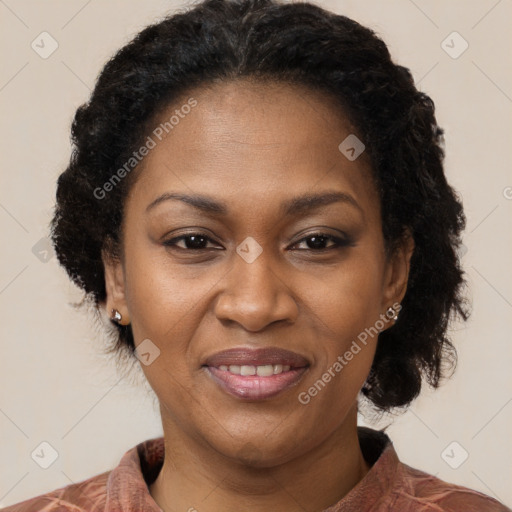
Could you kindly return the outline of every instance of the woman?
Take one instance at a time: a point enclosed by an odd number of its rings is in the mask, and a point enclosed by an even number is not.
[[[379,412],[407,406],[420,392],[423,377],[433,388],[439,385],[442,364],[455,361],[455,351],[446,335],[451,315],[468,318],[461,291],[464,282],[457,254],[464,217],[461,205],[444,177],[442,139],[430,98],[416,89],[408,70],[392,63],[386,45],[366,27],[307,3],[280,4],[272,0],[208,0],[145,29],[105,66],[89,102],[78,109],[72,128],[75,148],[69,167],[59,178],[52,235],[59,261],[97,307],[111,316],[118,353],[137,358],[159,401],[164,437],[145,441],[127,452],[118,467],[111,471],[4,509],[8,511],[306,511],[505,511],[510,509],[481,493],[445,482],[401,463],[386,433],[357,426],[358,399],[368,400]]]

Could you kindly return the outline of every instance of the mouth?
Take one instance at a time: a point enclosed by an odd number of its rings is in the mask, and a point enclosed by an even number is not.
[[[217,353],[207,359],[203,366],[215,383],[224,391],[231,395],[244,400],[263,400],[271,398],[298,384],[310,365],[309,361],[304,357],[294,352],[278,348],[266,348],[256,349],[236,348]]]

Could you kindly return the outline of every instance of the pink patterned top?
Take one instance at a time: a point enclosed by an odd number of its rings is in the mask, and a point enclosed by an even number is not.
[[[431,475],[413,468],[399,461],[397,454],[388,436],[383,432],[359,426],[358,430],[362,453],[372,468],[359,483],[337,503],[323,512],[382,512],[387,511],[412,512],[512,512],[512,510],[490,497],[474,490],[445,482]],[[116,468],[78,483],[70,485],[5,508],[0,512],[162,512],[148,491],[148,487],[156,478],[162,466],[164,457],[164,438],[160,437],[140,443],[125,454]],[[194,504],[200,511],[200,504]]]

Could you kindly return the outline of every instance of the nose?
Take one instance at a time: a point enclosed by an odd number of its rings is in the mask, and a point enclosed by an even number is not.
[[[272,268],[270,258],[264,257],[265,251],[255,260],[249,263],[238,255],[234,254],[233,268],[226,276],[226,287],[218,297],[215,306],[215,313],[218,320],[236,322],[248,331],[257,332],[273,323],[280,322],[292,323],[296,320],[298,313],[298,307],[291,290],[290,285],[279,272],[276,267]]]

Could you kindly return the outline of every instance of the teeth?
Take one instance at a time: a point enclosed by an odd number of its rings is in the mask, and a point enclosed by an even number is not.
[[[255,375],[256,373],[256,367],[254,366],[246,365],[242,365],[240,368],[240,375],[245,376]]]
[[[255,375],[263,377],[267,377],[289,371],[290,369],[290,365],[273,364],[275,365],[267,364],[269,365],[260,365],[256,366],[252,365],[220,365],[219,369],[223,371],[228,371],[233,374],[244,376],[251,376]]]
[[[264,365],[262,366],[257,366],[256,368],[256,372],[258,376],[267,377],[273,375],[273,366],[271,365]]]
[[[230,373],[237,374],[235,375],[240,375],[241,373],[241,366],[237,365],[230,365],[229,368]]]

